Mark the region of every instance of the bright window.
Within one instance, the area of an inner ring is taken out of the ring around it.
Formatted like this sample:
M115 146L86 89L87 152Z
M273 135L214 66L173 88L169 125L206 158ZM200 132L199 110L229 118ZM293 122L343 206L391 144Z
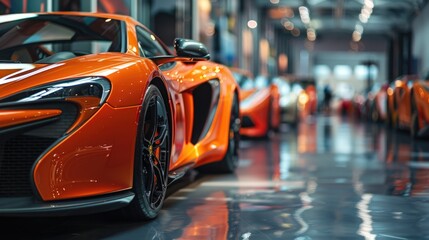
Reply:
M338 65L334 67L334 74L337 79L342 80L346 80L350 79L352 75L352 71L350 66L346 65Z

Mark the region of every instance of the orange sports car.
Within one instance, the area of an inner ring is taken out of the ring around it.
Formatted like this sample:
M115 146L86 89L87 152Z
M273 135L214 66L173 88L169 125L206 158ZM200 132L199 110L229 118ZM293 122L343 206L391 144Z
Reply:
M304 119L309 116L317 113L317 91L315 85L315 80L312 78L304 77L290 76L291 81L294 85L298 85L300 86L296 92L299 92L296 99L297 105L298 115L297 119Z
M240 113L242 117L242 122L240 132L241 135L249 137L267 137L271 129L276 131L279 127L280 123L279 91L277 86L273 84L269 84L267 78L259 79L259 81L263 81L261 85L256 84L250 74L245 71L237 69L232 69L236 79L241 88L240 95Z
M77 214L111 210L120 208L129 217L135 219L151 219L157 216L164 202L167 186L191 168L201 168L205 171L220 172L234 172L238 159L237 153L240 125L238 87L229 68L206 60L210 55L202 44L187 39L175 39L174 54L148 29L130 17L117 15L69 12L52 13L33 13L1 16L0 22L0 215Z
M402 77L395 80L395 87L392 93L388 89L387 92L388 94L391 93L391 98L393 99L393 109L389 112L391 120L394 124L393 126L398 129L410 129L411 123L411 95L413 84L419 77L416 75L407 75Z
M386 120L387 118L387 114L386 112L388 99L387 101L387 91L389 86L386 84L384 84L380 86L378 85L374 85L372 91L369 92L368 95L366 102L367 107L366 108L368 117L368 121L369 120L373 122L382 122Z
M426 78L425 80L415 81L413 84L411 95L411 117L410 130L412 136L417 138L418 137L429 137L429 101L428 103L429 95L429 83Z

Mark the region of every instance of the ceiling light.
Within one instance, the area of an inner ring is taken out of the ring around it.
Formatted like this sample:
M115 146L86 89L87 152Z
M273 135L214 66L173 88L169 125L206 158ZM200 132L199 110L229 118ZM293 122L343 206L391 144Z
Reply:
M306 14L308 15L309 12L307 7L303 6L300 6L299 9L299 11L301 15Z
M253 20L249 20L247 24L248 27L252 29L256 28L258 24L257 25L257 21Z
M370 8L373 8L374 6L374 4L372 0L365 0L364 3L364 5Z
M353 41L357 42L361 40L362 36L361 33L360 33L356 31L354 31L352 37Z
M356 24L355 27L355 31L361 33L362 35L363 31L363 26L360 24Z
M293 36L297 37L300 36L300 30L298 28L294 28L291 32Z
M359 16L359 20L363 23L367 23L369 18L368 16L365 16L361 14Z

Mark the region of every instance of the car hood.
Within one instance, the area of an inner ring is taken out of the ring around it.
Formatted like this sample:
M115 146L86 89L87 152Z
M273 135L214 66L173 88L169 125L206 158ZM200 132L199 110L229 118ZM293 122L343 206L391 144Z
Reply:
M243 110L247 109L252 108L261 104L265 101L269 100L271 96L270 93L270 89L268 88L262 88L264 89L260 89L256 90L250 95L246 98L241 101L240 108Z
M0 64L0 99L20 91L33 87L43 85L62 80L80 77L93 76L103 76L105 77L114 72L127 67L132 62L136 60L133 56L127 56L123 54L113 53L105 53L107 54L90 55L79 57L64 61L52 64L33 64L11 63L6 63Z

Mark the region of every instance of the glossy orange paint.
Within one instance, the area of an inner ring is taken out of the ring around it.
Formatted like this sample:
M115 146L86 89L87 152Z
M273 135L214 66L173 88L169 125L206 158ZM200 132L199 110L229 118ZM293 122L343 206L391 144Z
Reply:
M411 121L413 121L415 116L415 123L411 122L411 127L415 124L416 129L419 133L422 129L423 130L427 131L421 134L426 137L428 136L427 128L427 124L429 121L429 83L426 81L416 81L413 85L413 93L411 96L412 111L411 114Z
M65 137L61 142L53 147L39 159L34 169L33 179L39 194L42 199L46 201L92 196L121 191L132 187L134 150L137 128L136 117L140 110L138 106L119 108L114 108L105 103L91 118L78 129Z
M240 99L241 101L245 99L251 95L255 92L255 89L251 89L249 90L241 90L240 93Z
M245 136L256 137L262 137L266 136L270 128L270 112L271 106L270 95L270 91L268 87L264 89L255 91L253 95L249 96L248 100L242 100L242 106L240 109L241 115L251 120L253 124L249 126L245 125L240 129L240 134ZM250 101L247 105L246 101ZM243 120L243 124L245 124L245 120Z
M271 118L271 127L274 129L278 129L280 125L281 121L280 116L280 95L278 86L274 84L271 84L270 88L271 92L271 114L270 112Z
M251 137L265 137L271 129L278 129L280 124L280 109L279 102L280 96L278 88L275 84L271 84L266 87L259 89L255 88L254 84L254 80L250 72L239 68L230 68L238 78L244 78L239 80L239 84L248 84L242 80L252 80L252 88L247 88L250 86L241 86L247 89L241 89L240 94L240 99L242 103L240 109L241 114L244 119L240 133L241 135Z
M165 101L171 114L171 142L173 143L169 168L170 173L186 165L199 166L220 160L225 156L229 138L230 115L234 94L238 94L238 88L229 69L219 64L207 61L192 63L177 62L168 70L161 70L152 60L139 56L135 27L142 25L128 16L92 13L68 12L50 13L51 14L103 17L125 21L127 36L127 49L125 53L108 52L83 56L52 64L16 64L12 70L0 71L0 100L27 89L66 80L95 76L107 79L111 84L111 90L104 104L99 107L94 99L73 97L65 100L79 106L80 111L77 119L64 136L39 157L33 168L32 177L37 194L45 201L71 199L96 196L132 189L135 146L139 115L146 90L150 84L155 82L166 91ZM196 143L191 142L193 119L193 105L192 90L203 83L214 79L218 80L220 87L219 103L212 123L205 137ZM21 123L15 120L2 124L8 126ZM42 113L60 114L46 109ZM33 112L15 113L15 115L28 115ZM8 121L0 115L0 120Z
M314 114L317 112L317 91L314 85L310 85L305 88L303 93L301 93L301 96L304 96L298 98L299 105L302 110L302 114L306 116ZM301 98L302 100L299 99Z
M413 83L419 77L415 76L406 76L402 78L395 81L395 88L393 93L394 103L396 115L396 119L394 120L396 124L396 128L404 128L409 129L411 125L411 94Z
M396 124L395 120L397 119L397 115L396 110L394 99L394 85L393 87L392 84L387 88L386 92L387 94L386 99L387 97L387 111L386 120L387 124L391 127L396 125Z
M95 97L72 97L65 100L68 101L73 102L78 104L79 106L80 113L77 120L75 122L69 129L66 133L69 133L81 125L91 117L99 108L100 99L99 99Z
M0 110L0 128L9 127L26 123L30 122L34 122L54 117L61 115L62 111L61 110L41 109L27 109L23 110Z
M174 149L170 165L172 171L186 164L195 164L196 167L220 160L226 154L228 136L229 132L225 131L229 125L229 118L225 117L229 115L232 104L231 93L238 93L238 89L231 73L228 68L216 63L210 62L198 62L194 65L178 63L176 67L163 73L171 86L170 91L172 98L179 102L183 102L183 109L180 108L175 112L180 111L176 116L176 124L184 126L184 132L179 133L176 131L176 135L184 136L183 142L179 143L176 142L175 146L179 146L183 149ZM216 111L212 125L207 134L198 144L192 144L191 140L193 121L193 107L194 101L191 95L191 90L202 82L210 80L211 79L219 79L220 87L220 100L218 104L219 111ZM185 121L182 123L178 122L179 118Z

